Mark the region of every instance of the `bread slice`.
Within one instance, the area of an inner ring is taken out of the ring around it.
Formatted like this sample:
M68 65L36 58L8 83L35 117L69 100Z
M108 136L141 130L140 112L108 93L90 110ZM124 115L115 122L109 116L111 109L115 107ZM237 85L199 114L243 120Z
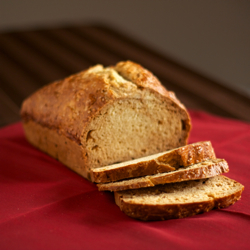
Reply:
M222 159L216 159L212 160L207 160L203 162L186 167L180 168L177 170L171 172L163 173L136 178L116 182L101 184L97 184L99 191L118 191L130 189L135 189L147 187L151 187L156 185L174 182L181 182L183 181L199 179L212 177L229 171L228 165L226 161Z
M224 208L235 203L236 201L240 199L244 186L237 182L224 176L217 176L207 179L187 181L178 183L171 183L150 188L123 191L115 192L115 201L116 203L124 213L133 218L146 221L151 220L163 220L181 218L195 215L200 213L207 212L215 208Z
M181 167L184 167L210 159L215 159L216 157L212 146L210 141L201 142L195 143L171 150L161 153L137 159L108 166L94 169L90 172L92 181L99 183L103 183L112 182L120 180L125 179L150 175L172 171L177 169Z
M98 65L48 85L39 90L25 100L22 105L21 112L24 130L27 138L31 144L55 158L84 177L91 179L90 173L92 169L138 158L162 152L174 148L186 145L191 125L189 116L186 109L175 96L173 92L166 90L156 77L152 73L141 66L130 61L118 62L115 66L105 67Z

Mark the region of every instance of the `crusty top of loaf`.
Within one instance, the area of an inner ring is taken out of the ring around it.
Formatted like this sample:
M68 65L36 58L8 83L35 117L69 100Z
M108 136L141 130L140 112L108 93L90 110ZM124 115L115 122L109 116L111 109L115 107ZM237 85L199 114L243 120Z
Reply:
M143 98L143 92L145 89L149 90L170 103L172 107L178 109L180 115L185 124L186 130L190 131L190 120L185 108L177 99L173 93L166 90L155 76L150 72L139 65L130 61L121 62L114 66L105 68L101 65L97 65L86 70L73 75L61 80L48 85L39 90L24 101L21 110L21 115L24 122L32 120L46 127L57 130L59 134L63 134L68 137L75 140L80 144L84 129L99 110L116 99L131 98Z

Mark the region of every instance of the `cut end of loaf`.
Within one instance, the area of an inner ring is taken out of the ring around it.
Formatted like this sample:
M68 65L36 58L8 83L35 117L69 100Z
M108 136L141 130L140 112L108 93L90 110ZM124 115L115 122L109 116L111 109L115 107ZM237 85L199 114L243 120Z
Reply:
M152 93L147 93L149 98L139 99L122 99L114 101L111 105L102 110L100 114L94 119L88 127L86 135L86 144L87 152L91 168L109 165L117 162L121 162L130 160L164 151L187 144L187 130L181 116L177 115L175 108L168 105L168 103L159 101Z

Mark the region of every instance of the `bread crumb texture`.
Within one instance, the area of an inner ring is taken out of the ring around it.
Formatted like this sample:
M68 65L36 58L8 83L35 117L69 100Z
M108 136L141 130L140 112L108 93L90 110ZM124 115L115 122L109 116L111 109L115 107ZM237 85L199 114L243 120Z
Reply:
M234 203L239 199L244 188L240 183L223 176L216 176L211 178L184 182L167 184L158 186L134 190L121 191L115 193L116 202L126 214L132 217L143 220L160 220L177 218L181 218L209 211L215 208L224 208Z
M195 202L212 200L215 198L220 198L231 193L233 193L239 189L239 185L234 181L224 178L220 181L220 176L215 177L201 180L191 181L161 185L153 188L141 189L127 191L126 194L123 194L123 200L127 202L143 204L177 204L189 202L191 203Z

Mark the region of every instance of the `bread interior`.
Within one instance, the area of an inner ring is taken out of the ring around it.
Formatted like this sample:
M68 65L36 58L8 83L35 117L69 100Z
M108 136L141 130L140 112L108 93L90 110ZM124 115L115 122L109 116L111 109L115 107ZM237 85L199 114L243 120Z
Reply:
M164 205L162 204L177 204L192 203L204 201L209 201L214 199L218 199L242 190L242 185L233 180L230 179L223 176L216 176L208 179L187 181L178 183L171 183L163 185L160 185L156 187L140 189L123 191L118 193L123 197L123 200L130 203L139 204Z
M150 92L144 94L149 96L143 99L139 98L117 99L106 107L102 109L100 113L95 117L89 125L85 137L86 148L90 167L93 168L104 166L137 158L165 151L185 144L182 133L186 133L181 118L177 113L176 109L168 103L162 101Z

